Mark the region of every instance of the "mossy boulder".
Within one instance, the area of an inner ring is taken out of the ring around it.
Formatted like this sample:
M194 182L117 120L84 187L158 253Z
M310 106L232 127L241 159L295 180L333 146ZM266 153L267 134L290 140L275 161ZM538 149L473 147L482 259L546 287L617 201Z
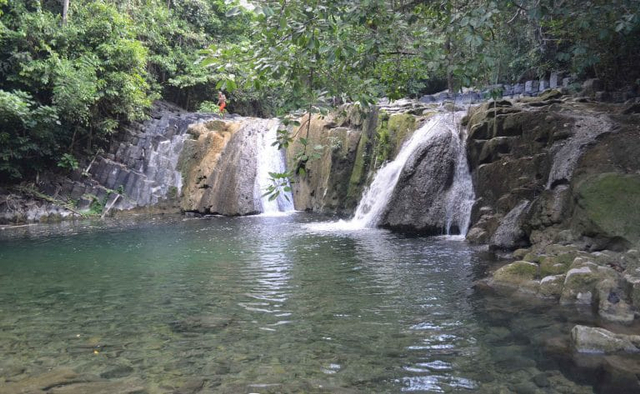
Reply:
M543 277L540 281L540 284L538 292L538 296L542 298L550 298L557 299L561 296L565 278L564 273L559 275L552 275Z
M640 175L634 174L605 173L587 178L578 185L575 192L576 208L574 215L574 231L585 236L610 240L610 242L622 241L632 244L638 244L640 240L640 192Z
M594 263L579 257L575 259L566 275L562 291L560 302L562 304L591 305L595 299L596 293L596 285L605 278L608 272L600 269L605 267L599 267Z
M536 253L532 252L527 252L522 258L522 260L536 263L540 263L544 258L544 256L542 256ZM520 249L518 250L522 250L524 249ZM528 250L526 249L525 249L523 250Z
M598 315L605 320L616 323L622 323L624 324L633 322L635 316L630 304L627 302L625 292L619 281L614 278L607 278L597 283L596 288L598 299Z
M532 293L538 292L539 282L537 278L539 274L539 269L537 264L525 261L517 261L504 266L497 270L493 275L493 284L502 285L510 287L515 287L520 291Z
M532 261L534 260L529 260L524 257L530 254L530 249L528 248L519 248L521 249L517 249L514 251L512 253L513 258L519 260Z
M556 256L548 256L543 258L540 263L541 274L542 276L563 274L568 271L576 256L578 252L572 252L568 253L564 253Z

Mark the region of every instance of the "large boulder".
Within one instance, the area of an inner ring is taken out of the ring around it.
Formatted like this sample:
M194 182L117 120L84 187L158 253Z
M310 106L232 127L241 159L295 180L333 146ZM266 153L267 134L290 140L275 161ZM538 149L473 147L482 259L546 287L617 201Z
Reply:
M539 268L537 264L525 261L517 261L504 266L493 273L492 284L501 286L505 286L515 288L522 292L527 293L536 294L538 291L540 286L539 275Z
M512 209L502 220L491 239L490 245L495 248L510 249L515 249L519 247L528 245L523 228L524 221L531 201L525 200Z
M634 174L604 173L586 178L579 183L574 191L576 206L573 215L573 232L586 236L601 239L606 246L628 246L640 242L640 195L640 175Z
M560 300L562 304L590 305L594 302L596 293L595 286L602 279L602 275L598 270L599 267L593 262L585 261L581 258L576 258L570 269L566 275Z
M387 212L383 215L380 225L387 228L430 234L442 234L446 225L447 201L447 194L453 184L457 156L455 148L454 135L447 129L438 130L414 152L408 160L401 174L388 206Z
M618 323L629 323L633 322L635 315L630 304L628 303L626 294L622 280L616 280L618 279L615 275L611 275L612 277L603 280L597 283L596 290L598 298L598 315L608 321Z

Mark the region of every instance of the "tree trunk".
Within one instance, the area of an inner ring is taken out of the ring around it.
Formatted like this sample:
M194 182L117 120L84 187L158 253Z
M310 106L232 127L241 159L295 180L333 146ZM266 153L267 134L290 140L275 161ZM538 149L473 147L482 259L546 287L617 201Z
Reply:
M69 3L70 0L63 0L62 20L62 26L66 25L68 17Z

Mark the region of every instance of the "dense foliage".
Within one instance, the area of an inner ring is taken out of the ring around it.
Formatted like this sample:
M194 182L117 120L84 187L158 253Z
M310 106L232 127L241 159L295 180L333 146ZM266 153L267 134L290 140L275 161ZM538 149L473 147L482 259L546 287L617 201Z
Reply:
M456 89L466 86L518 81L524 78L543 77L553 70L580 78L600 77L613 89L622 84L637 83L640 72L634 65L640 60L640 6L636 0L559 1L555 0L522 1L516 0L365 0L356 2L347 0L322 1L316 0L291 1L279 0L258 1L250 41L231 45L224 43L211 46L207 61L223 81L222 87L263 90L266 85L282 103L304 108L318 103L329 97L344 96L350 100L366 101L383 96L394 98L418 95L443 88ZM286 112L291 108L280 105Z
M224 0L70 0L68 15L63 18L65 0L0 0L0 182L28 177L44 168L77 168L78 160L104 146L121 123L141 118L153 100L160 97L191 109L215 107L217 88L227 91L231 111L264 116L287 113L293 110L318 111L321 107L348 99L368 103L380 97L417 96L439 90L533 78L557 71L583 78L597 76L607 83L610 90L639 82L640 13L637 0L467 0L330 0L255 0L253 12Z
M62 2L52 0L0 0L0 152L0 181L17 180L28 177L45 168L73 168L78 166L77 158L85 157L106 144L122 122L142 119L154 99L164 98L194 109L200 100L213 100L216 94L213 77L207 69L197 64L198 51L215 41L232 42L242 35L247 25L240 14L231 24L223 21L227 7L223 1L196 0L176 1L103 1L71 0L66 22L62 20Z

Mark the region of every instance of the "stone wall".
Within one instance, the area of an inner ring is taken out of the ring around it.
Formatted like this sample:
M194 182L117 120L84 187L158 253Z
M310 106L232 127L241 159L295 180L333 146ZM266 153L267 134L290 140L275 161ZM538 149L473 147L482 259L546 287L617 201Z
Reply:
M16 189L0 191L0 224L35 222L75 217L90 212L99 212L113 205L111 211L135 208L179 212L178 201L183 180L175 169L188 126L212 117L212 115L189 113L169 103L156 102L151 109L148 120L124 125L107 151L88 163L83 163L78 170L66 176L51 174L43 174L34 182Z

